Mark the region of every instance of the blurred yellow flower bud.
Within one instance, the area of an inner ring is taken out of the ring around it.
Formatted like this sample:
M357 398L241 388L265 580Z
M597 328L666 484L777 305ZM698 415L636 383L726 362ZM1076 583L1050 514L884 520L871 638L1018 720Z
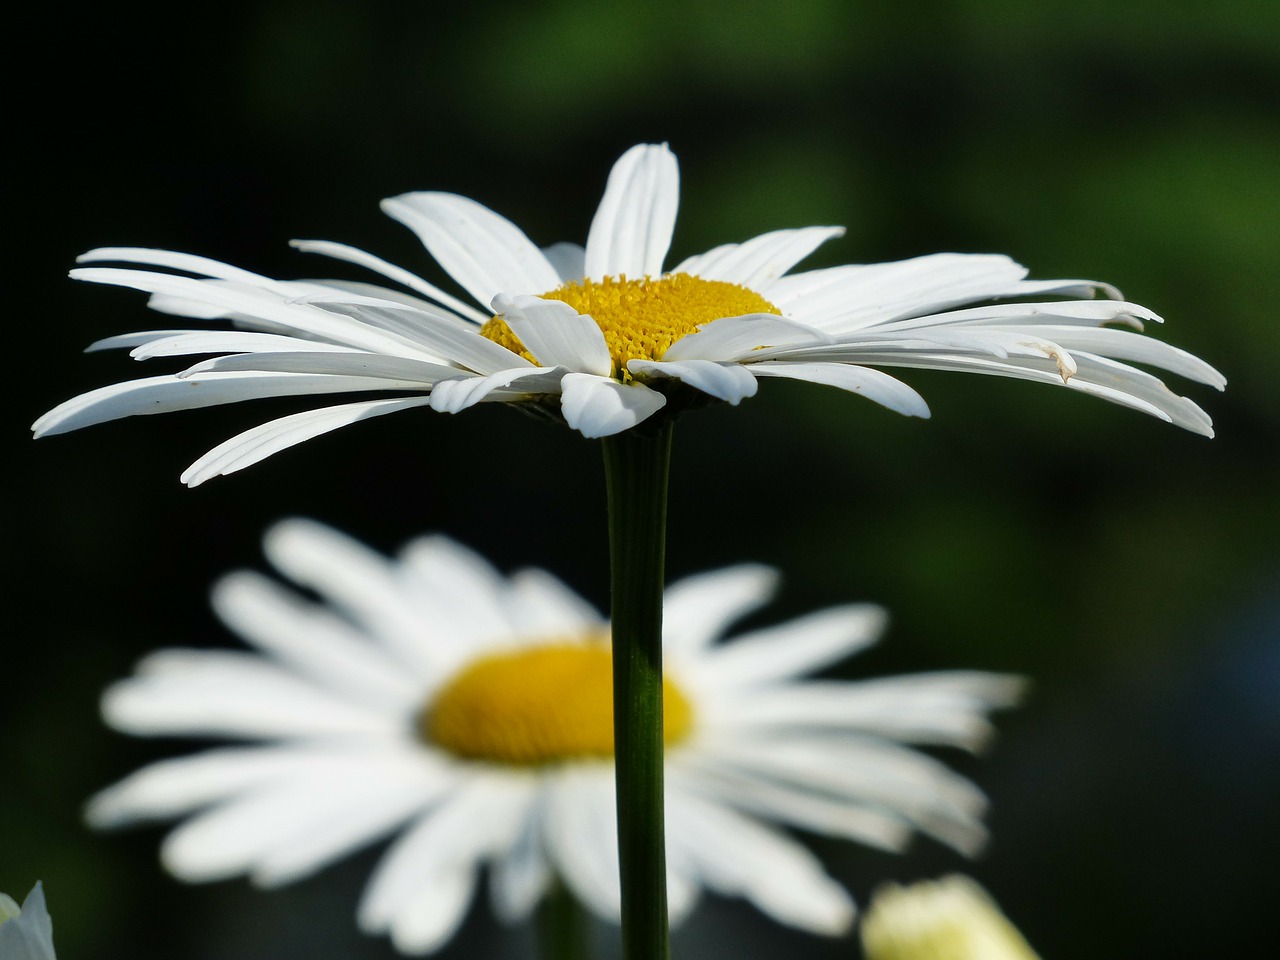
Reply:
M877 890L861 923L861 936L867 960L1039 960L1037 955L984 889L967 876L953 875L941 879L902 886L891 884Z

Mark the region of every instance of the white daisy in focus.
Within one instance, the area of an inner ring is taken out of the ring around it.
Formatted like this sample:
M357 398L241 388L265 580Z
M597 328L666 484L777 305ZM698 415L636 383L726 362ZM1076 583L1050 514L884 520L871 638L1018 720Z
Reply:
M96 796L87 808L90 822L103 828L156 819L184 819L162 844L164 866L185 881L208 881L242 875L267 888L303 877L352 851L394 834L362 897L359 924L411 954L437 950L458 928L486 866L493 908L505 922L525 919L557 877L595 914L617 920L619 899L612 751L611 665L605 620L557 579L538 569L503 577L481 558L443 536L418 539L391 560L313 521L277 524L265 538L265 552L279 570L323 599L317 604L257 573L233 573L214 590L214 608L257 652L166 649L144 658L134 676L108 689L102 707L112 727L139 735L237 738L248 743L153 763ZM800 678L876 642L885 614L871 605L837 607L719 642L730 624L769 599L776 576L768 567L740 566L683 580L667 589L664 606L666 791L669 897L673 919L688 913L701 889L744 898L780 922L827 935L846 931L855 911L848 895L784 826L899 851L917 830L968 854L982 846L984 797L972 783L907 743L977 749L991 733L987 712L1013 703L1022 683L1015 677L978 672L931 673L854 682Z
M57 960L53 944L52 922L47 909L42 884L37 882L20 907L6 894L0 893L0 960Z
M968 876L954 875L935 880L904 886L889 884L876 891L859 928L867 960L1039 960L1038 956L985 890Z
M442 192L409 193L383 201L383 210L415 232L438 265L475 301L469 304L404 269L355 248L327 241L297 241L295 247L365 266L409 291L341 281L278 281L201 257L151 249L101 248L79 257L81 263L127 262L149 268L92 266L71 271L75 278L145 291L155 310L203 321L228 320L232 329L170 329L113 336L89 348L128 347L136 359L217 354L176 374L123 382L81 395L49 411L32 426L38 437L114 419L267 397L388 392L395 395L309 410L257 426L209 451L182 475L189 486L242 468L295 444L350 423L421 405L452 414L484 401L531 404L591 438L616 434L657 415L716 399L735 404L756 392L760 377L799 379L855 392L905 415L928 416L928 408L917 392L877 367L911 367L984 373L1061 385L1149 413L1194 432L1212 436L1211 420L1197 405L1130 363L1147 364L1221 389L1226 381L1214 368L1186 352L1134 332L1160 317L1104 284L1074 280L1027 281L1026 269L1003 255L938 254L890 263L787 272L843 228L826 226L772 231L739 244L726 244L664 270L678 206L678 167L666 145L637 145L614 165L584 247L563 242L541 250L511 222L470 199Z

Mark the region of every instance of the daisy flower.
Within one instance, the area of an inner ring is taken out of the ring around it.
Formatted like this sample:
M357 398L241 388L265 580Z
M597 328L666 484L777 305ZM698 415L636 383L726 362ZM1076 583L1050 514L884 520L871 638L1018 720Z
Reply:
M1026 279L1027 270L1005 256L945 253L888 263L788 272L822 243L844 232L833 225L777 230L693 256L664 271L679 199L677 162L665 145L638 145L614 165L584 246L560 242L542 250L514 224L471 199L439 191L409 193L383 201L382 210L411 229L473 304L367 252L330 241L295 241L296 248L359 264L400 287L336 281L278 281L202 257L151 249L111 248L86 252L79 262L134 264L76 268L73 278L146 291L153 309L201 321L224 320L231 329L169 329L114 336L89 348L129 348L136 359L210 355L179 373L127 381L81 395L51 410L34 424L36 435L60 433L107 420L268 397L329 394L392 394L309 410L262 424L218 446L183 473L189 485L243 468L289 446L359 420L423 405L452 414L483 401L530 404L592 438L618 434L652 417L714 400L735 404L756 392L759 378L795 378L855 392L902 414L927 417L928 406L912 388L877 368L910 367L992 374L1064 386L1152 414L1196 433L1212 435L1211 420L1198 406L1130 363L1146 364L1222 389L1225 379L1206 362L1136 331L1159 317L1101 282Z
M395 836L363 892L359 925L409 953L428 953L446 943L464 916L485 867L495 914L509 923L525 918L558 880L596 914L617 920L620 898L615 816L609 624L553 576L534 568L503 577L481 558L442 536L417 539L391 560L314 521L292 520L275 525L264 541L274 567L320 599L312 601L260 574L235 572L215 587L214 609L256 652L169 649L153 653L103 697L104 716L113 727L137 735L234 738L245 742L153 763L96 796L87 807L90 823L107 828L146 820L183 819L162 843L162 863L184 881L209 881L241 875L266 888L294 881L360 847ZM969 855L983 845L983 797L974 785L910 744L977 749L991 733L987 712L1014 703L1022 683L1015 677L963 670L848 682L803 677L875 642L883 627L884 611L869 605L841 606L721 641L729 625L767 600L776 580L772 569L748 564L686 579L668 588L665 598L665 722L668 879L672 917L686 915L702 890L743 897L780 922L827 935L846 931L855 911L849 896L786 827L898 851L918 831Z
M891 884L877 891L859 928L866 957L871 960L1039 960L1038 956L985 890L968 876L953 875L934 881L921 882L904 887Z
M56 960L52 937L52 922L47 909L42 883L38 882L25 898L20 908L9 895L0 893L0 957L4 960Z

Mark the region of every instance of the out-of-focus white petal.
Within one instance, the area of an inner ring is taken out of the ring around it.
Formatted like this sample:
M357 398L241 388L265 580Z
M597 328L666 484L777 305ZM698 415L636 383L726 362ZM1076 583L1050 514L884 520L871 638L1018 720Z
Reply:
M797 843L788 840L758 822L734 813L730 808L685 797L674 807L671 819L671 843L684 846L707 886L722 893L743 896L764 912L782 922L815 932L831 935L843 934L851 924L856 911L847 893L825 873L816 858Z
M668 587L664 595L663 646L679 652L697 652L721 637L730 624L768 601L777 587L778 575L774 569L756 564L746 564L688 577Z
M731 643L710 648L699 658L691 663L704 683L739 688L784 681L829 665L844 657L850 656L876 642L883 631L887 615L882 607L860 604L825 610L772 627L737 636Z

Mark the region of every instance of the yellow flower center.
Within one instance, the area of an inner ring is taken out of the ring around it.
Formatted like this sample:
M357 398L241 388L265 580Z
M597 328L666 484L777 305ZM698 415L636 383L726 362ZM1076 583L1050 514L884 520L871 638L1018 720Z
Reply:
M625 381L632 379L625 366L631 359L660 360L672 343L698 330L700 326L720 318L762 313L781 315L780 310L756 292L739 285L675 273L654 279L631 280L624 278L572 282L540 296L565 302L582 314L590 315L603 332L612 360L612 376ZM501 317L493 317L479 330L481 335L537 363Z
M608 642L594 641L586 644L558 643L491 655L478 659L452 678L419 716L419 732L424 740L462 758L517 765L536 766L583 758L613 758L612 665ZM693 727L693 710L689 700L670 678L664 678L664 741L669 745L687 738Z

